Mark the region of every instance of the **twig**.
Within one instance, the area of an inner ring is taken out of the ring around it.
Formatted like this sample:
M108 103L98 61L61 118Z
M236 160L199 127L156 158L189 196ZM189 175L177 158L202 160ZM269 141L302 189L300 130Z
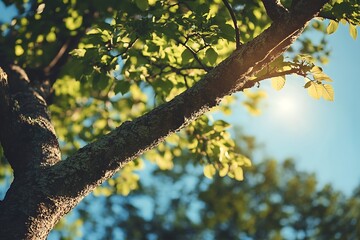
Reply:
M132 41L131 41L127 47L120 53L114 56L114 57L118 57L121 56L127 52L134 44L138 39L138 37L137 37Z
M208 72L210 69L210 68L203 64L197 55L190 47L185 44L187 43L184 43L178 40L177 42L182 45L189 50L192 54L194 58L200 65L204 70Z
M258 84L262 81L270 78L287 75L294 74L300 75L301 76L305 76L305 74L299 69L294 68L292 69L281 72L276 72L276 71L271 73L265 74L253 80L247 81L243 89L247 88L251 88L252 87L256 84Z
M231 6L227 0L223 0L224 5L225 5L228 10L233 22L235 30L236 40L236 49L239 49L241 44L240 41L240 34L239 29L237 23L236 16Z

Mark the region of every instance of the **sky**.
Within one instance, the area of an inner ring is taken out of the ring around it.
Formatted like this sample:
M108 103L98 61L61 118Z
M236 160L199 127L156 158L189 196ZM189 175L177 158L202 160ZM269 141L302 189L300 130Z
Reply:
M268 96L262 109L262 115L256 117L250 116L240 104L234 108L234 113L229 121L235 125L241 126L245 134L250 134L256 136L257 141L265 145L255 156L254 162L260 161L266 157L272 157L278 160L283 160L290 157L294 159L300 169L315 172L321 185L329 182L337 189L350 194L356 185L360 184L360 125L360 102L358 98L360 87L360 39L354 40L350 37L347 26L340 24L338 29L334 34L327 36L332 53L330 57L330 63L322 67L324 71L334 80L332 84L335 90L335 102L311 99L303 88L304 82L302 78L288 78L285 87L280 92L272 89L269 82L261 84L261 89L265 90ZM2 2L0 0L0 20L9 20L14 13L14 9L3 10Z
M299 169L315 172L319 181L320 186L330 182L336 189L349 194L360 182L360 102L359 98L360 84L360 39L354 40L349 34L348 27L340 24L338 30L333 34L327 36L329 46L332 51L329 64L323 66L323 71L333 79L333 85L335 92L335 98L334 102L312 99L304 88L304 78L288 77L285 87L279 91L272 89L269 81L262 83L260 89L265 90L267 94L267 98L264 102L261 115L254 117L249 115L243 107L234 108L234 115L228 120L241 126L244 133L256 136L257 141L263 144L264 148L259 150L253 160L257 162L262 160L266 157L282 160L290 157L294 159Z

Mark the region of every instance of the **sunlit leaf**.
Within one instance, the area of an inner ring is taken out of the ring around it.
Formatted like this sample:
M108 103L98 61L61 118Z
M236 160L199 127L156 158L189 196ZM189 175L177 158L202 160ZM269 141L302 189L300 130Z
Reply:
M318 74L323 72L322 68L318 66L315 66L309 71L314 74Z
M242 156L243 165L246 167L248 167L252 166L252 163L250 159L244 156Z
M149 4L148 0L135 0L135 2L138 8L143 11L147 10L149 6Z
M212 179L215 173L216 173L216 169L215 168L212 164L209 164L205 166L203 171L205 176L210 179Z
M56 36L55 32L51 32L47 34L46 39L47 42L52 42L56 41Z
M84 57L84 56L86 52L86 50L84 49L75 49L70 52L70 53L72 56L79 57Z
M227 175L229 170L229 165L228 164L224 164L223 166L222 164L222 167L219 171L219 176L223 177Z
M280 90L284 87L286 79L285 80L285 76L277 76L279 77L275 77L271 78L271 83L272 87L276 90Z
M320 99L320 96L321 98L323 91L323 89L321 85L322 84L318 84L312 81L311 80L311 84L310 87L306 88L308 89L308 94L315 99Z
M357 32L356 25L354 25L350 23L349 26L349 30L351 37L355 40L357 37Z
M233 169L234 177L236 180L241 181L244 179L243 173L243 169L240 167L236 167L238 168Z
M327 34L331 34L335 32L337 30L338 26L338 22L333 20L330 20L329 24L326 30L327 32Z
M320 74L315 74L313 75L315 80L320 81L324 81L331 82L333 81L329 76L324 73L318 73Z
M16 45L15 48L15 55L17 56L21 56L24 52L24 50L22 46L20 45Z
M322 95L324 99L330 101L334 101L334 90L332 86L328 84L323 84L322 86L323 88Z

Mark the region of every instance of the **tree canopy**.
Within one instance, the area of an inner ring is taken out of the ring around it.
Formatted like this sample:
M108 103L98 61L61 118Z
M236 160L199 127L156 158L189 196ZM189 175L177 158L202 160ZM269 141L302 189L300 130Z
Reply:
M305 172L298 170L293 159L287 159L279 163L273 159L268 159L255 164L245 172L246 180L240 183L227 177L223 178L218 176L211 181L203 175L201 167L197 165L196 160L191 158L191 153L185 153L174 160L174 169L165 171L153 166L151 170L146 170L150 176L140 179L139 188L135 190L127 197L116 195L108 197L99 197L89 196L81 203L67 219L63 219L51 234L49 239L83 239L89 236L98 239L279 239L356 239L360 230L359 220L359 189L355 189L351 196L346 196L340 192L334 190L330 184L319 184L315 174ZM237 136L237 150L251 157L250 143L249 138L253 142L255 138L248 136ZM97 204L96 209L90 207Z
M186 152L204 167L204 175L211 179L217 175L242 180L244 169L252 164L245 154L236 150L235 142L228 130L229 124L221 119L214 120L209 111L230 114L235 92L243 91L247 98L243 105L252 113L258 113L257 105L263 96L262 92L251 92L246 89L259 85L264 79L271 79L273 88L280 90L285 84L287 75L294 74L302 76L305 80L304 87L311 97L333 101L334 97L331 78L324 73L321 67L330 55L324 35L333 33L340 22L349 26L349 33L354 38L358 37L356 27L360 22L358 1L343 0L259 1L208 1L166 0L87 1L65 0L54 1L30 0L17 1L3 0L4 4L16 9L13 20L1 24L0 55L0 103L1 179L7 179L13 170L14 179L1 203L0 238L12 238L44 239L58 221L87 195L95 189L95 194L108 196L117 193L125 195L138 187L138 177L134 171L144 166L144 159L154 162L163 170L174 168L173 160ZM324 37L318 44L301 32L315 30L323 33Z

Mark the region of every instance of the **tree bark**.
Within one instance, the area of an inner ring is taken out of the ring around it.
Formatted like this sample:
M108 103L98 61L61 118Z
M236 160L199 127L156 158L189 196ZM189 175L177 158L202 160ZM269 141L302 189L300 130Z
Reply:
M61 161L60 152L54 129L51 124L47 109L46 103L41 95L41 89L31 85L26 78L26 74L15 68L7 68L8 81L0 69L0 140L7 158L14 171L14 179L4 199L0 204L0 239L45 239L49 232L59 220L96 187L109 178L127 163L164 140L169 135L181 129L220 102L223 97L253 85L250 78L285 51L301 33L306 25L320 10L327 0L301 0L288 14L282 15L280 20L274 17L272 25L260 35L250 42L240 46L235 52L210 72L200 81L191 88L168 102L154 109L145 115L130 122L126 122L113 131L81 149L65 161Z

